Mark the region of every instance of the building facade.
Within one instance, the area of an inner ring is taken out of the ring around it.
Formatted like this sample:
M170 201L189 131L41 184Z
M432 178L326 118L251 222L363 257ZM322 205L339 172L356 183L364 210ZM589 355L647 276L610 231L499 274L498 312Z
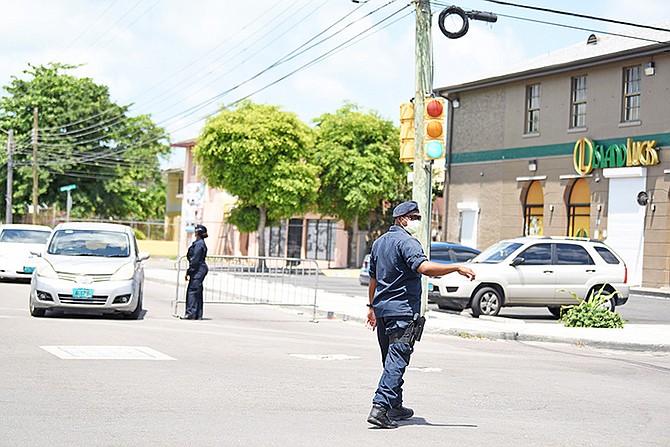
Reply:
M448 112L451 116L447 147L446 238L482 249L502 239L523 235L544 235L585 237L603 240L623 257L628 267L628 279L630 284L657 287L670 285L670 155L665 157L665 149L670 146L670 48L667 37L650 32L642 36L645 40L609 36L601 38L591 35L587 42L530 61L520 68L494 77L436 89L435 93L448 99Z

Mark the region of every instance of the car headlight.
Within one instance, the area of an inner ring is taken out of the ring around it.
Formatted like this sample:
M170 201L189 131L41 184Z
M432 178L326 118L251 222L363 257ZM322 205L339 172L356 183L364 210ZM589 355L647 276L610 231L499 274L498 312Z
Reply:
M35 271L35 275L38 276L48 278L57 279L58 277L57 273L49 262L42 258L37 262Z
M129 280L133 278L135 271L135 266L133 262L122 265L112 276L111 279L113 281L120 281Z

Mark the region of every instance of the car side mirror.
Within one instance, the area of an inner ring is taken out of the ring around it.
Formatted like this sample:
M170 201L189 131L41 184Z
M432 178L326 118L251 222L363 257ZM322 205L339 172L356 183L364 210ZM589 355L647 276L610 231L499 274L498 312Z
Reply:
M525 261L526 260L522 257L517 257L512 261L511 266L515 267L524 263Z
M31 254L38 257L42 257L43 253L42 250L30 250L30 254Z
M150 254L146 252L139 252L138 255L138 261L144 261L150 258Z

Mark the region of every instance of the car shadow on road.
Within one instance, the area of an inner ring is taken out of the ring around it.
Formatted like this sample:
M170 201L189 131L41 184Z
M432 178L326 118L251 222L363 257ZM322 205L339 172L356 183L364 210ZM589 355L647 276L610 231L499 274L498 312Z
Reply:
M135 320L126 319L123 315L117 313L113 314L92 313L72 313L64 311L54 310L47 310L47 314L43 318L77 319L99 320L101 319L108 320L119 320L134 321L143 320L148 313L146 309L143 309L139 317Z

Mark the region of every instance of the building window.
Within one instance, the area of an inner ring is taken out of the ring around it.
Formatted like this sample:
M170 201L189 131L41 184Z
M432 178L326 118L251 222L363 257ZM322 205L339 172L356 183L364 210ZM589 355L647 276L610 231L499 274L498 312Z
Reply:
M567 236L576 237L589 237L590 229L590 189L588 184L585 179L579 179L573 183L569 196L568 209L568 223Z
M266 254L270 257L286 257L286 245L288 225L288 221L281 221L278 226L268 227L265 228L265 236Z
M540 99L540 83L526 86L526 114L525 133L527 134L539 132Z
M587 75L575 77L572 78L571 110L571 117L570 128L582 128L586 126L587 87Z
M539 236L543 235L544 198L542 187L539 181L533 181L530 185L527 191L524 203L524 235L531 236Z
M330 261L334 259L336 222L333 220L307 220L306 259L326 260Z
M636 121L639 120L640 96L641 72L641 67L639 66L628 67L624 68L623 77L623 101L622 122Z
M184 191L184 181L183 177L179 177L177 181L177 195L183 195Z

